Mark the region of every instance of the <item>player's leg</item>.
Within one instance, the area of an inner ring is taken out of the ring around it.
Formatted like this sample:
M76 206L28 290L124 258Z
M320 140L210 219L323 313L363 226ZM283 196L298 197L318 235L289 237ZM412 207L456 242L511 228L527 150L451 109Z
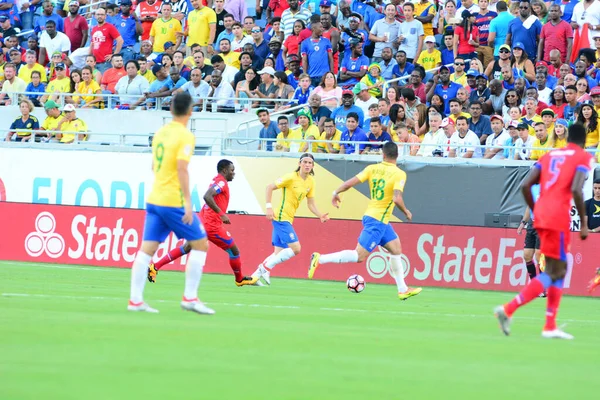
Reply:
M149 266L147 276L148 281L155 283L157 276L159 270L165 265L171 262L176 260L184 255L190 253L191 247L187 241L181 246L177 247L171 250L162 258L156 263L150 263Z
M536 266L534 261L534 257L536 250L536 242L540 243L536 233L536 231L532 228L527 227L526 231L523 255L524 260L526 265L528 276L529 274L530 279L534 279L537 275L537 271ZM537 248L539 250L539 244Z
M391 269L392 275L396 281L399 299L404 300L419 294L423 289L419 287L415 288L409 288L406 284L404 278L404 270L401 258L402 252L402 248L400 240L394 231L392 227L388 225L389 227L388 231L382 240L387 242L382 246L390 252ZM395 235L395 239L387 240L393 237Z
M266 283L270 285L270 274L272 269L277 265L299 254L302 249L292 225L288 222L284 222L272 221L273 228L272 235L272 243L274 247L274 252L261 263L256 271L252 275L253 277L257 276L265 280Z
M547 289L547 299L546 322L541 335L546 338L550 338L573 339L573 336L558 329L556 323L556 318L562 296L562 291L564 283L564 279L567 273L567 250L569 247L570 232L559 232L559 239L560 254L545 254L546 262L546 268L544 272L549 275L552 280L551 286Z
M215 245L227 253L229 257L229 263L235 277L235 281L237 286L253 285L258 281L258 277L245 277L242 272L242 264L239 250L234 240L224 226L220 226L222 227L209 229L207 231L208 240Z

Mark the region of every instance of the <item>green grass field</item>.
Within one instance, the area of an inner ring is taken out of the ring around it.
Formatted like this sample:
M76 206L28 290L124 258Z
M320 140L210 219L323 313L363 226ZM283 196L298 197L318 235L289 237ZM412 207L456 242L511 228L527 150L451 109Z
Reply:
M364 293L351 295L341 283L272 278L272 287L235 287L231 276L204 275L200 297L217 311L216 316L203 316L179 310L183 281L182 273L160 272L157 285L146 284L146 300L161 314L127 313L130 270L0 262L0 399L164 399L173 398L230 399L413 399L597 399L600 326L600 302L590 298L564 297L559 319L576 338L573 342L541 339L545 300L540 300L520 311L514 321L512 337L502 336L490 310L513 295L506 293L427 288L419 296L404 302L396 300L394 286L368 284Z

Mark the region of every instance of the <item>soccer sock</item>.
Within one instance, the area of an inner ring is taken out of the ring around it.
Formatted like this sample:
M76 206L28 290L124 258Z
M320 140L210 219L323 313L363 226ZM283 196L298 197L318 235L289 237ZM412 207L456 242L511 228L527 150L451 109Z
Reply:
M533 260L526 263L527 271L530 278L530 279L534 279L536 277L537 273L536 267L534 261L533 263Z
M556 318L558 310L562 296L562 289L564 281L565 280L561 279L552 283L552 284L547 290L547 299L546 322L543 330L553 330L557 329L556 322Z
M319 264L332 263L353 263L358 262L358 252L355 250L344 250L334 253L326 254L322 254L319 258Z
M143 293L147 277L148 268L152 258L151 256L141 251L138 251L131 270L131 282L130 301L135 304L143 302Z
M188 301L197 300L198 289L202 275L207 256L206 252L198 250L190 250L189 256L185 273L185 280L184 301Z
M160 270L163 266L181 257L188 253L184 250L184 246L182 244L182 246L175 248L170 251L162 258L156 263L154 265L156 269L156 270Z
M267 259L265 263L265 267L269 270L273 269L276 265L286 261L291 258L295 255L292 249L288 248L286 248L278 253L278 254L272 256Z
M401 255L391 255L391 268L393 277L396 281L398 292L401 293L407 292L408 288L404 280L404 271L402 267L401 259Z
M230 266L235 276L235 280L238 282L242 281L243 277L241 265L241 259L239 255L237 256L230 256L229 261Z
M504 306L505 312L509 317L520 307L528 303L539 296L543 291L549 287L552 283L550 276L545 273L542 273L530 281L528 285L511 301Z

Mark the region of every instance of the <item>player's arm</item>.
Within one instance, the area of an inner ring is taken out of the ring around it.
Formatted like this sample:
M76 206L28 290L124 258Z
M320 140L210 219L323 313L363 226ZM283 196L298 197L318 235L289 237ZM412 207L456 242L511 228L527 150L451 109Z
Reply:
M329 218L328 213L323 214L318 210L314 197L307 197L307 205L310 211L316 216L320 218L321 222L325 222L330 219Z
M541 167L537 162L527 176L521 186L521 191L524 198L529 209L534 209L534 201L531 189L533 185L538 184L540 180L540 171Z
M587 178L588 172L578 169L573 180L571 190L574 202L579 215L581 220L580 239L585 240L589 233L587 221L587 214L585 209L585 205L583 197L583 186Z
M354 177L346 181L337 189L333 192L333 196L332 203L334 207L339 208L339 205L341 201L341 199L339 195L344 192L361 183L362 182L357 176Z
M408 222L412 220L412 214L406 207L403 198L403 191L401 190L396 189L394 190L393 199L394 203L398 209L404 213L407 218Z
M531 212L529 207L527 207L523 217L518 227L517 232L519 235L521 234L523 229L529 221L530 219L530 214Z
M211 186L204 195L203 198L205 202L214 212L218 214L224 224L232 224L228 217L225 211L221 210L215 202L214 198L218 193L214 186Z
M272 183L268 185L267 184L265 197L266 203L266 215L267 219L272 220L274 216L272 208L271 200L272 200L273 191L279 189L274 183Z

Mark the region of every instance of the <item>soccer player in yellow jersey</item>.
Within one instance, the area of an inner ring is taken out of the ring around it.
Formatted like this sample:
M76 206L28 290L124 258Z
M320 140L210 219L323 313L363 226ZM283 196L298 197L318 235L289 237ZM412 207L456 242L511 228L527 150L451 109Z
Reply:
M172 121L158 130L153 139L152 147L153 161L152 165L155 179L151 192L147 200L145 221L142 245L132 266L131 291L128 311L159 312L143 302L143 292L147 276L149 264L159 245L173 231L177 237L185 239L191 247L185 273L185 288L181 305L182 309L203 314L214 314L214 310L207 307L198 299L197 294L207 255L208 245L206 232L197 215L193 213L190 192L188 166L195 147L195 136L186 128L192 113L193 100L187 92L175 94L172 100L171 107Z
M422 288L408 288L404 280L404 273L401 263L402 248L400 240L389 223L390 217L396 205L404 214L410 222L412 215L403 202L403 192L406 180L406 173L397 167L398 147L394 142L386 142L383 146L383 163L368 166L356 176L345 182L333 193L332 203L338 209L341 200L339 195L362 182L368 181L370 186L371 198L362 221L363 229L358 239L356 250L344 250L336 253L326 254L313 253L308 274L309 279L313 278L315 272L321 263L341 263L360 262L364 261L377 245L382 246L389 251L391 256L392 274L396 280L399 299L405 300L420 293Z
M295 172L289 173L281 177L274 183L268 185L266 189L266 218L272 221L273 228L272 237L272 243L275 251L262 262L252 276L261 278L270 286L270 273L275 266L299 254L301 249L300 243L292 224L297 210L302 200L306 198L308 208L315 215L320 218L321 222L325 222L330 219L327 213L323 214L319 211L314 200L315 188L315 181L313 177L314 157L308 153L303 153L300 158L299 165ZM273 208L271 201L273 190L283 189L281 203Z
M164 50L164 43L171 42L175 43L175 48L178 49L182 40L182 27L180 21L171 17L172 9L171 3L162 3L161 11L162 17L155 20L152 24L150 32L150 40L153 45L153 53L162 53Z

